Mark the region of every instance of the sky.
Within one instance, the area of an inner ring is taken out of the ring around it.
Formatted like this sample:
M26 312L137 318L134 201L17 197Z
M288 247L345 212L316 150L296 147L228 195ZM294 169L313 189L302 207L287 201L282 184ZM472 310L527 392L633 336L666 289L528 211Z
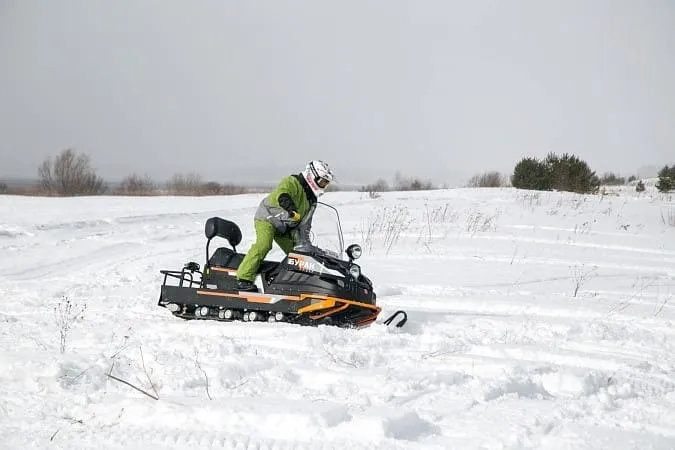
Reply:
M113 181L135 172L164 180L177 173L197 172L207 179L222 182L268 182L301 170L309 159L323 159L334 168L338 183L369 183L378 178L393 179L395 172L453 186L486 169L510 173L521 157L544 157L548 152L575 153L599 173L609 171L629 175L646 165L659 166L675 162L675 5L669 0L454 1L346 0L331 3L306 0L241 2L214 0L195 2L164 0L97 2L82 0L1 0L0 13L0 177L35 177L39 163L68 147L87 154L100 175Z

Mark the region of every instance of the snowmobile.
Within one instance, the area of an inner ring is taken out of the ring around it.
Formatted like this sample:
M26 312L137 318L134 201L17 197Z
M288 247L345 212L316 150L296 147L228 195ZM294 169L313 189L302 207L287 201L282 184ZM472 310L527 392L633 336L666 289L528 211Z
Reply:
M361 245L353 244L344 249L344 242L338 211L333 207L319 201L305 217L295 231L297 246L280 261L265 260L260 266L255 282L259 292L238 291L236 273L244 255L235 248L242 240L241 230L235 222L218 217L212 217L206 220L204 231L206 239L206 259L203 271L195 261L187 262L181 270L160 270L164 276L158 305L169 309L175 316L185 319L206 319L222 321L253 321L284 322L303 325L329 325L352 328L366 327L376 321L381 310L377 304L372 282L355 262L362 254ZM322 233L316 225L317 212L332 216L333 232ZM397 311L383 323L390 325L396 317L403 316L395 325L400 328L408 320L405 311ZM211 255L210 248L213 239L218 237L226 240L231 248L219 246ZM342 258L343 252L348 257L347 261Z

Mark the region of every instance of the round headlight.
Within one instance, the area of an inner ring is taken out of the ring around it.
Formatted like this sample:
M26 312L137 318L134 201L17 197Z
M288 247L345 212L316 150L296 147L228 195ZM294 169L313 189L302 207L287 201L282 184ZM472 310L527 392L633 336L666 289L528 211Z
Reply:
M356 244L351 244L346 250L347 255L349 258L354 260L360 258L362 254L362 249L360 245Z
M354 264L350 266L349 271L350 275L355 279L358 279L361 273L360 269L361 268L357 265Z

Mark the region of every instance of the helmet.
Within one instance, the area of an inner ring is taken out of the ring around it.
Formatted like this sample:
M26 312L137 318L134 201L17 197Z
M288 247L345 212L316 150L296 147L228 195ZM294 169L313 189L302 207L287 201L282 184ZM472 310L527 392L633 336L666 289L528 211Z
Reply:
M302 174L309 186L317 198L323 194L326 187L333 179L333 174L330 168L325 162L318 160L313 160L308 163L306 167L302 172Z

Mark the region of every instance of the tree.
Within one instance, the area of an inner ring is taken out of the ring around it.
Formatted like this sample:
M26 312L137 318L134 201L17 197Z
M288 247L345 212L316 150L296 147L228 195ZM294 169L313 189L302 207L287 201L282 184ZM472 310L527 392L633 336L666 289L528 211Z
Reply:
M661 192L668 192L675 189L675 164L671 168L666 164L658 173L658 181L656 185L657 189Z
M594 171L592 171L586 162L581 160L576 156L565 153L561 157L553 153L549 153L544 163L548 169L551 179L551 187L556 190L574 192L584 194L597 192L600 182Z
M516 164L511 180L513 187L521 189L542 190L551 190L551 179L548 167L542 162L534 158L523 158L523 159Z
M41 188L51 194L67 196L84 195L96 195L104 193L106 189L103 179L97 176L95 169L91 168L89 155L83 154L79 154L72 149L65 149L53 161L48 157L38 168L38 172Z
M543 161L532 158L524 158L516 165L511 180L514 187L523 189L567 191L581 193L592 193L597 192L601 181L590 168L586 162L573 155L567 154L560 156L550 152Z

